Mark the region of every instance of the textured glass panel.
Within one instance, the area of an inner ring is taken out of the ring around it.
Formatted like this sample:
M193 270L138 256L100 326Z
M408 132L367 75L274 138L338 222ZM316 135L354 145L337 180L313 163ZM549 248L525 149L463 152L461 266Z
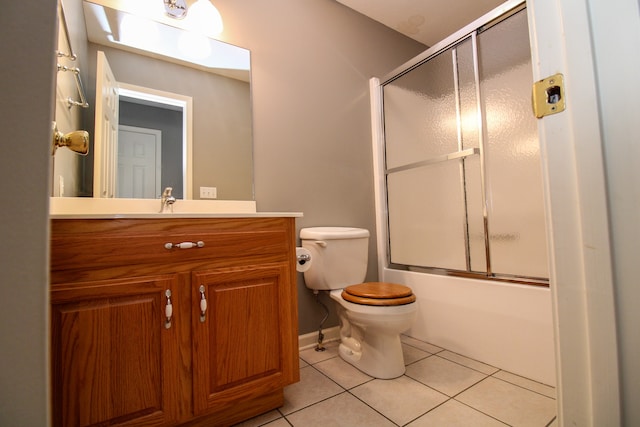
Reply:
M465 192L467 205L468 235L471 271L478 272L487 272L486 259L486 249L484 235L484 222L480 164L480 156L472 156L465 159L464 163L465 167Z
M480 162L480 156L467 157L464 161L464 183L467 207L468 233L468 239L470 258L470 270L477 272L486 272L486 251L484 235L484 221ZM470 38L457 45L456 51L460 107L460 129L462 137L462 149L478 148L480 139L479 134L479 117L476 90L473 55L473 46Z
M451 53L449 49L383 87L383 94L387 169L431 158L440 155L457 151L456 104L454 90L453 62Z
M486 171L490 246L492 271L497 274L510 274L534 277L548 277L545 228L540 157L536 122L531 110L531 89L532 75L526 13L522 11L480 34L478 40L481 92L485 121Z
M458 45L456 49L458 80L460 104L460 122L462 137L463 149L479 147L479 127L478 129L479 118L477 104L472 45L471 39L468 39Z
M387 179L388 189L390 246L391 262L406 265L466 270L465 232L464 203L460 181L460 160L439 163L416 169L390 174Z

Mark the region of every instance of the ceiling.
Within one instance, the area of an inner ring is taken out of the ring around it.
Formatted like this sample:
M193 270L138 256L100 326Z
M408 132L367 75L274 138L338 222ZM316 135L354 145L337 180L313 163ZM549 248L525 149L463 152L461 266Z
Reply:
M432 46L496 7L505 2L505 0L336 0L340 3L358 12L428 46Z

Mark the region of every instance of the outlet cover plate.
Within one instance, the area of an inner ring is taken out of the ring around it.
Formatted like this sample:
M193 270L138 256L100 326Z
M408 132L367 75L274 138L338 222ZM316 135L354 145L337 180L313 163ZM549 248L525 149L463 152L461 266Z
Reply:
M216 199L217 197L217 188L215 187L200 187L200 198L203 199Z

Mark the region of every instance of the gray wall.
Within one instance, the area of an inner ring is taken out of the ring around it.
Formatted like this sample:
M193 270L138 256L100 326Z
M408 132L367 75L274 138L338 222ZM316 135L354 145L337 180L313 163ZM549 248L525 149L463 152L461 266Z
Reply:
M215 4L224 18L225 28L223 38L230 43L250 49L252 54L252 89L254 113L254 158L256 199L258 211L300 211L305 216L297 220L297 228L315 226L351 226L367 228L373 233L370 242L368 280L377 280L374 202L368 83L370 77L381 77L422 51L425 47L333 1L321 0L278 0L243 2L232 0L216 0ZM298 274L300 334L316 331L323 314L304 285L302 275ZM337 320L333 314L325 326L337 325ZM331 302L323 298L333 310Z
M0 426L40 427L49 425L48 354L48 294L49 246L48 209L51 127L54 106L56 6L54 1L29 0L3 4L0 16L0 32L2 36L5 63L1 67L0 91L4 100L0 105L0 122L2 129L13 135L0 144L0 179L3 184L1 192L3 202L0 211L0 331Z

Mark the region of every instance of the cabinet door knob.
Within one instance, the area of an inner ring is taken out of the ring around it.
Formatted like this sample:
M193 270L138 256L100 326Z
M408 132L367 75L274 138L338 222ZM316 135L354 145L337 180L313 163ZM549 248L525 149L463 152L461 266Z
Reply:
M205 287L204 285L200 285L199 289L200 295L200 322L205 322L206 318L207 303L205 293Z
M165 292L166 299L165 314L165 328L168 329L171 327L173 310L172 305L171 298L171 290L167 289Z

